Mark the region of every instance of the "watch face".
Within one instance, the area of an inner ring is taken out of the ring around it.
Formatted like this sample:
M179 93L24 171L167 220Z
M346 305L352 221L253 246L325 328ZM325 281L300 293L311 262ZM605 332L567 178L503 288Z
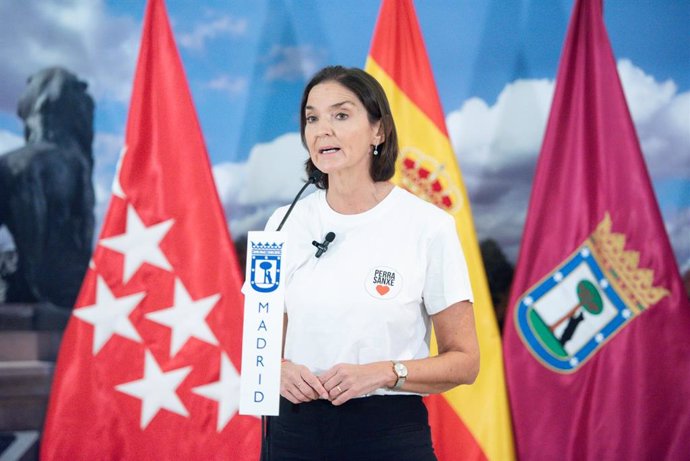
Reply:
M395 366L395 370L397 375L401 377L406 377L407 373L407 369L405 365L401 363L396 363Z

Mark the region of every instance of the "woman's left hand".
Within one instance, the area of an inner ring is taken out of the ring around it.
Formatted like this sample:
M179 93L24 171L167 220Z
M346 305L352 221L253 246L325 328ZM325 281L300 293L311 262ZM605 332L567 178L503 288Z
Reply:
M337 364L318 377L328 392L331 401L333 405L340 405L353 398L364 395L382 387L386 387L390 383L395 381L395 373L390 362L377 362L363 365L347 364Z

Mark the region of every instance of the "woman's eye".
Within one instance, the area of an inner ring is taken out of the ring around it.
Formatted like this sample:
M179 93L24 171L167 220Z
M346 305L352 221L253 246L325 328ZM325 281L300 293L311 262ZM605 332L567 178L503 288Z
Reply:
M306 123L311 124L309 123L314 123L316 121L316 117L312 115L313 116L306 116L305 121L306 119Z
M338 120L344 120L348 118L348 114L342 113L337 113L335 117Z

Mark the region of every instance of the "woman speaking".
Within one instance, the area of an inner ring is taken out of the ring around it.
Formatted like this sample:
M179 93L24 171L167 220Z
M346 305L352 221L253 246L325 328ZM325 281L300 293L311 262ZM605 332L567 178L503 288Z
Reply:
M289 233L289 259L281 277L286 283L286 290L280 416L269 418L263 454L265 460L435 460L423 395L443 392L462 384L471 384L478 374L479 358L468 270L451 215L390 183L398 154L396 129L385 94L378 81L360 69L335 66L321 69L304 88L300 111L302 142L310 154L305 166L309 176L317 169L324 174L315 182L319 190L297 203L283 229ZM274 231L289 209L283 206L272 215L265 229ZM432 324L438 345L438 355L428 356Z

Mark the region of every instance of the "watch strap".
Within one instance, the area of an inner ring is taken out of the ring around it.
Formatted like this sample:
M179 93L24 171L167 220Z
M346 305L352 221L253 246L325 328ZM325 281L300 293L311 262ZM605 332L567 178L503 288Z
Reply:
M400 362L392 361L393 365L394 372L396 373L397 379L392 389L398 390L399 389L403 386L406 380L407 376L407 374L401 374L398 370L398 369L397 365L402 362Z

